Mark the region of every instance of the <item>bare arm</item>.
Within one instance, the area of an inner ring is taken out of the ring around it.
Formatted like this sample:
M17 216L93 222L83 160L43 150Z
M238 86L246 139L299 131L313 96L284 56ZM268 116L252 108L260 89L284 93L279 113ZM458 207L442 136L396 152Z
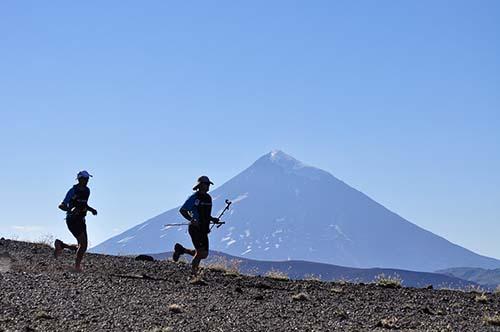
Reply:
M191 220L193 219L191 214L188 210L184 209L180 209L180 211L179 211L184 218L189 221L193 221Z
M87 210L91 212L94 216L97 215L97 210L93 208L88 205L87 206Z
M63 202L64 203L62 203L57 207L61 210L67 212L70 210L68 206Z

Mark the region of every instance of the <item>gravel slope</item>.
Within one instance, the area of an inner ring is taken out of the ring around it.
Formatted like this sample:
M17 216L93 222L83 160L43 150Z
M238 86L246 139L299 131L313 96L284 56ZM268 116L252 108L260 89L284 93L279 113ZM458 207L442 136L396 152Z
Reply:
M484 317L500 314L500 295L487 293L483 299L475 292L408 288L390 289L371 284L356 284L312 281L282 281L269 278L227 275L222 271L204 269L205 284L192 284L188 281L189 265L167 261L141 262L131 258L89 254L84 261L85 272L78 274L67 271L75 256L67 251L58 261L53 258L51 248L45 245L0 239L0 331L271 331L386 331L392 328L407 331L500 331L500 327L485 323Z

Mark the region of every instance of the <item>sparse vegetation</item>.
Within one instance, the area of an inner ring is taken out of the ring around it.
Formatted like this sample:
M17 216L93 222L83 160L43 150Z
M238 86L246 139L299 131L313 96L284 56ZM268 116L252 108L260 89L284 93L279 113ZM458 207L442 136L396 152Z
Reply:
M348 284L349 282L349 280L342 278L343 279L339 279L335 281L334 280L334 284L343 285L341 286Z
M494 293L494 294L499 295L500 295L500 285L498 285L495 290Z
M298 293L300 294L293 295L292 298L293 301L309 301L310 299L309 295L305 293Z
M246 269L245 274L245 275L250 276L256 276L261 275L259 268L256 266L249 269Z
M341 309L336 309L334 312L336 317L337 317L342 320L344 320L348 318L348 315L346 311Z
M7 238L13 241L17 241L21 239L20 238L18 234L14 234L10 236Z
M402 286L402 280L398 275L390 276L385 276L383 273L375 277L375 282L378 286L386 288L401 288Z
M500 326L500 314L497 314L493 316L485 316L484 318L484 322L489 325L498 326Z
M35 243L45 245L52 247L53 247L54 241L55 239L53 235L51 234L43 234L35 241L33 242Z
M343 291L342 287L332 287L331 291L334 293L341 294L339 293L343 293Z
M385 328L388 329L396 329L398 328L397 324L398 320L396 317L391 317L389 318L381 319L377 325L379 327Z
M476 302L481 303L486 303L488 302L488 298L485 293L483 293L479 295L476 295L475 300Z
M182 313L182 311L183 311L181 306L177 304L171 304L168 308L170 312L175 313Z
M174 331L172 327L157 327L150 330L148 331L150 332L172 332Z
M53 319L53 317L44 311L40 310L38 311L37 311L35 315L36 319Z
M317 275L311 274L307 274L304 276L304 280L311 281L321 281L321 275L315 276Z
M240 271L239 267L242 261L234 259L230 260L224 257L217 257L217 258L213 260L208 264L207 263L206 267L212 270L223 272L224 272L225 275L234 276L240 275Z
M272 269L266 273L266 277L268 277L275 280L280 280L285 281L289 280L289 279L288 275L284 272L278 270Z
M200 276L195 277L190 280L190 284L194 285L203 286L207 285L207 283L204 279L203 281L202 275L198 275Z
M465 288L465 292L476 293L480 294L484 294L485 292L485 291L481 286L477 285L470 285Z

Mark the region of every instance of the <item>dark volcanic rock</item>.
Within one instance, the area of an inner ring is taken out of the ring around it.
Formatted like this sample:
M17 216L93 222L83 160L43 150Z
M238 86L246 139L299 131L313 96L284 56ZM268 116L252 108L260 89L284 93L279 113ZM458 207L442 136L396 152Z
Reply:
M139 255L135 257L135 260L138 261L149 261L151 262L155 260L152 256L146 255Z
M143 262L132 258L89 254L84 259L84 273L69 273L69 267L73 264L74 254L65 251L58 261L53 258L51 248L43 245L4 240L1 249L12 258L10 269L0 274L0 331L152 331L156 329L163 331L363 331L397 329L405 331L494 331L499 328L493 325L500 312L500 294L487 294L488 303L476 301L477 294L460 291L407 288L384 288L373 284L359 285L343 282L339 283L310 281L282 281L269 278L227 275L222 271L202 269L204 286L189 282L190 264L165 261Z

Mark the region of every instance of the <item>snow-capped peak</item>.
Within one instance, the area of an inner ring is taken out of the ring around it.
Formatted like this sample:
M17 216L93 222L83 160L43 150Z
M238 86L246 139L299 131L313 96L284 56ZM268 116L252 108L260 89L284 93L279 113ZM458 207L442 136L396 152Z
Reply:
M307 167L307 165L280 150L272 150L267 156L271 162L272 162L284 168L289 169L295 169L293 170L300 169L306 167Z

